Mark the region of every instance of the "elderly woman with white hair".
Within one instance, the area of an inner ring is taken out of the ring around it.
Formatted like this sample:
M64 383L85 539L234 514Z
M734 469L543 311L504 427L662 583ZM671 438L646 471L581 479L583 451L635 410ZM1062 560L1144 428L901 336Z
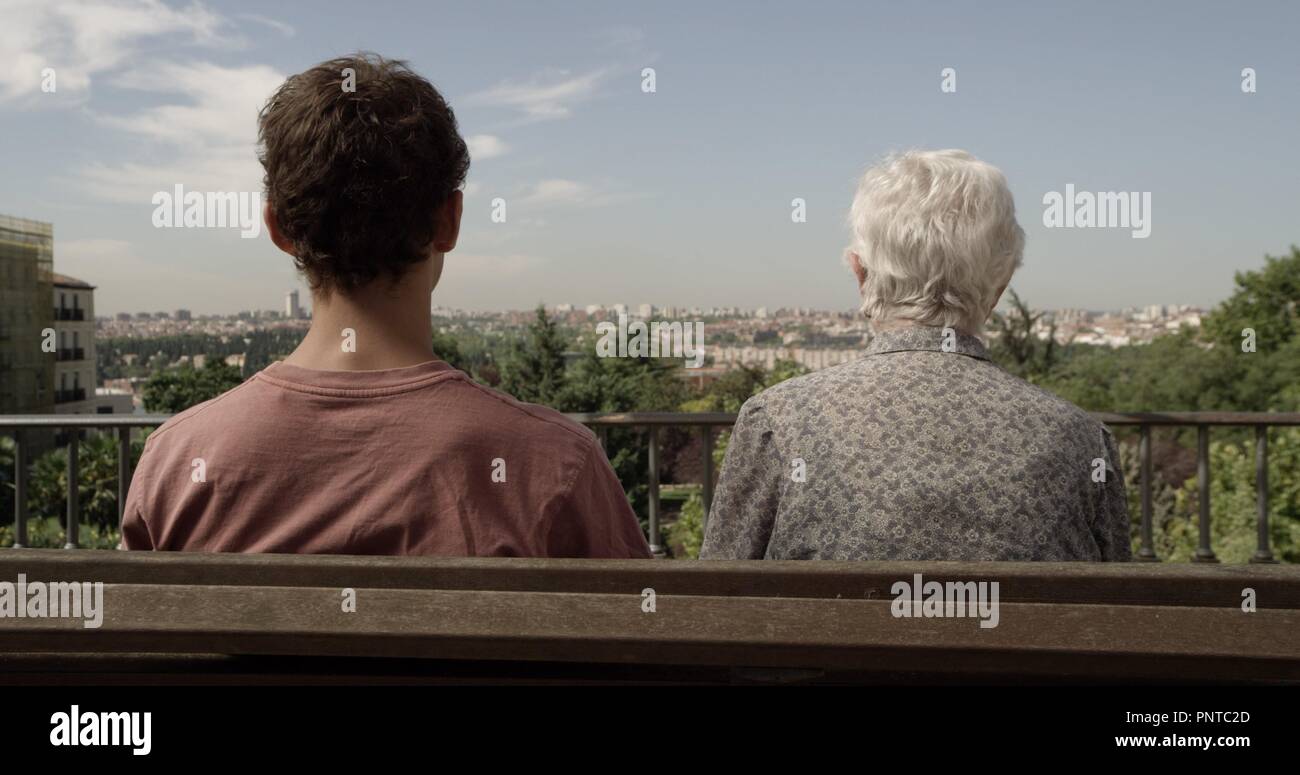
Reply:
M979 335L1022 259L1024 235L1015 218L1013 199L1001 171L960 150L896 154L864 173L851 209L852 244L845 258L855 274L873 334L863 358L782 383L750 399L741 410L730 441L700 556L706 559L957 560L1129 560L1129 519L1115 442L1105 427L1075 406L1012 375L990 361Z

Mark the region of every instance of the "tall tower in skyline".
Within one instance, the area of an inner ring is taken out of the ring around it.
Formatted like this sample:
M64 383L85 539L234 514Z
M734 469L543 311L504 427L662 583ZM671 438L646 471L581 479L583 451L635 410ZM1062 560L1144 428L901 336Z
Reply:
M299 293L297 289L286 291L285 300L285 309L284 314L287 319L298 319L302 317L301 310L299 303Z

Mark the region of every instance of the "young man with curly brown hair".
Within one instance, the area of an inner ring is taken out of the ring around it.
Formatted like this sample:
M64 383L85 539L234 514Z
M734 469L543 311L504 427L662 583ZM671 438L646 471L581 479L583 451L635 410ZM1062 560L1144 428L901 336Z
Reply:
M150 436L131 485L121 527L124 549L242 552L608 557L649 557L648 547L620 484L592 432L548 408L526 404L480 385L436 357L432 349L431 295L458 237L469 156L451 108L433 86L401 62L362 53L322 63L285 81L259 116L260 158L265 170L265 219L272 242L292 258L313 289L312 327L296 351L233 390L179 414Z

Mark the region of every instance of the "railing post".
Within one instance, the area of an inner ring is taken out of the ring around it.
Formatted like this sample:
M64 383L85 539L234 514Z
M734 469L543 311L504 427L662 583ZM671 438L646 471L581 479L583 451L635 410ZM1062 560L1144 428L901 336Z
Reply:
M700 434L703 451L703 486L702 490L703 510L702 529L706 528L712 505L713 495L713 442L712 425L700 425Z
M79 435L80 431L74 426L69 436L67 452L68 457L67 470L68 489L67 494L67 520L65 549L78 549L79 515L79 493L78 470Z
M653 556L658 559L664 557L664 550L660 542L659 528L660 484L659 459L659 429L657 425L650 425L648 430L649 442L648 452L649 482L648 528L649 536L649 546Z
M26 435L22 429L15 429L14 433L15 489L14 493L15 501L14 517L15 521L15 533L14 548L21 548L27 545L28 534L27 491Z
M1197 463L1199 494L1199 544L1192 561L1198 562L1218 562L1211 546L1210 499L1211 492L1209 460L1209 427L1203 424L1197 426Z
M1268 477L1268 425L1256 425L1255 429L1256 439L1256 455L1257 517L1257 550L1251 559L1251 563L1275 563L1276 561L1271 551L1268 520L1269 504Z
M1140 469L1141 519L1140 544L1137 559L1141 561L1160 561L1153 547L1152 475L1151 426L1143 423L1140 427Z
M130 448L131 428L127 426L118 429L118 477L117 504L119 531L124 515L124 511L132 473Z

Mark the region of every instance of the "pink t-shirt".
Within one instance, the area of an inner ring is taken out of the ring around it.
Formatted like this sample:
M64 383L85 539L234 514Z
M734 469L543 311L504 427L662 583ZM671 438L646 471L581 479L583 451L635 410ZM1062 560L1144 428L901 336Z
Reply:
M177 415L149 436L130 488L121 530L123 548L217 552L645 558L650 552L622 488L592 431L551 409L521 402L478 384L444 362L435 360L409 367L375 371L317 371L277 362L229 392Z

